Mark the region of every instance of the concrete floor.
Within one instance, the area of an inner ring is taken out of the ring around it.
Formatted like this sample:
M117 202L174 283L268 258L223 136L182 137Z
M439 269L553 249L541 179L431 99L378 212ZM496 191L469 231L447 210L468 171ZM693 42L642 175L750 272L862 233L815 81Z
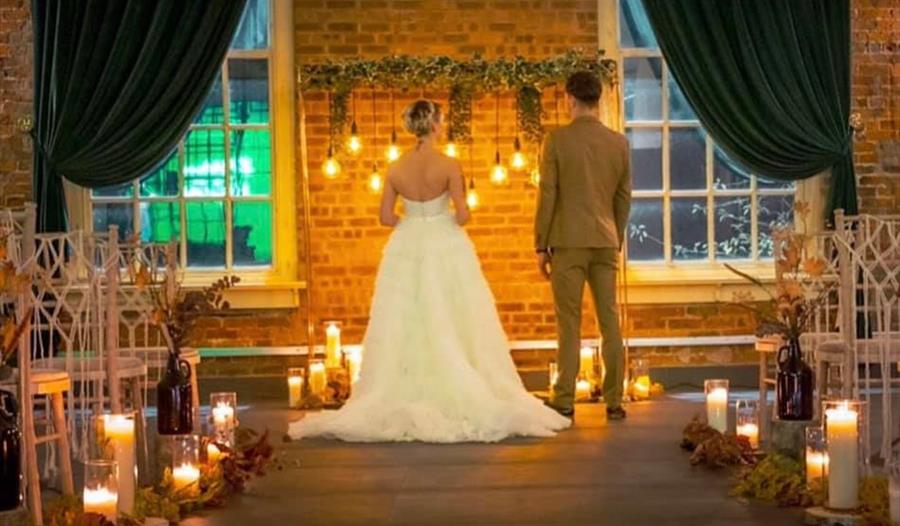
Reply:
M492 445L354 444L317 440L280 444L286 469L272 472L225 508L184 522L189 526L302 525L306 526L393 525L544 525L689 525L802 525L802 513L742 502L729 496L729 473L690 468L687 455L677 447L683 425L704 406L681 399L665 398L628 405L629 417L625 422L606 422L602 405L578 405L576 426L553 439L515 439ZM240 414L241 423L258 429L269 427L276 439L285 432L288 422L302 417L302 412L283 410L283 400L255 388L250 394L238 390L242 405L249 404Z

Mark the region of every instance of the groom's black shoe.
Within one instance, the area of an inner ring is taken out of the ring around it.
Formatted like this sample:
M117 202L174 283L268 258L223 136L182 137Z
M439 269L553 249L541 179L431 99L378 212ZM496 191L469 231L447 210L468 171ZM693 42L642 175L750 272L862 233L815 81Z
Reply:
M575 413L574 408L564 408L558 407L547 401L543 404L552 409L562 416L567 418L574 419L574 415Z
M607 420L624 420L627 415L625 410L620 406L613 408L607 408L606 411L607 416Z

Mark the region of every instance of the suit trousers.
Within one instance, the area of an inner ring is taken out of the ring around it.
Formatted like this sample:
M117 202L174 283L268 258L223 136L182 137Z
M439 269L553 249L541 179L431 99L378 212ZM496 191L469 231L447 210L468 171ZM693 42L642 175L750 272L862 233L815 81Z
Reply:
M573 406L575 395L575 387L580 365L580 334L584 286L586 281L591 290L602 337L602 353L606 374L602 389L607 408L617 408L622 402L624 375L624 347L619 323L616 293L618 250L611 248L554 248L551 257L551 281L554 298L558 330L558 378L552 389L550 403L558 408L567 409Z

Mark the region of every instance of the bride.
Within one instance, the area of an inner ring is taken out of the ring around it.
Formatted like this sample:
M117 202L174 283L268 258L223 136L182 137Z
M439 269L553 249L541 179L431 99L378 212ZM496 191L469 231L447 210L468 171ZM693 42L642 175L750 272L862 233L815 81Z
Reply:
M417 146L391 166L381 201L380 222L394 229L386 246L376 280L369 323L363 342L363 359L358 380L347 403L338 411L312 414L290 425L289 434L294 438L317 436L353 441L495 442L511 436L549 437L571 424L526 391L510 357L508 343L496 311L493 296L482 273L473 245L461 226L470 218L460 163L435 149L443 127L439 104L421 99L407 108L403 115L406 129L417 137ZM405 216L399 217L394 211L398 196L404 205Z

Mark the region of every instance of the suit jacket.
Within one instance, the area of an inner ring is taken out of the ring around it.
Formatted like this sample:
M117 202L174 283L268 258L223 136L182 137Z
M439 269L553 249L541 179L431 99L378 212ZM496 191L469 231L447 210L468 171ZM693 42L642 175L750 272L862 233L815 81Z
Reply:
M535 249L556 248L621 248L630 211L632 183L628 142L622 134L612 131L592 116L582 116L549 134L544 146L535 225Z

